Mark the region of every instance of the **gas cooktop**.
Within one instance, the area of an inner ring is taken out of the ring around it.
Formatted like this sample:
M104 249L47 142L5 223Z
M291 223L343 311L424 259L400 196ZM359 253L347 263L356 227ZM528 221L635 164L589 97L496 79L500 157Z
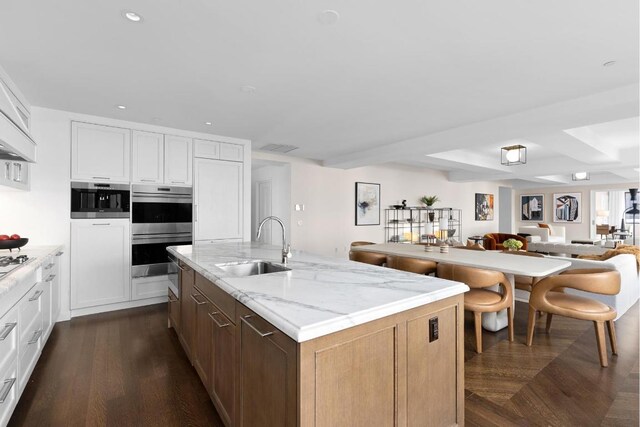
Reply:
M30 260L27 255L19 255L15 257L11 256L0 256L0 279L6 275L13 270L19 267L25 263Z

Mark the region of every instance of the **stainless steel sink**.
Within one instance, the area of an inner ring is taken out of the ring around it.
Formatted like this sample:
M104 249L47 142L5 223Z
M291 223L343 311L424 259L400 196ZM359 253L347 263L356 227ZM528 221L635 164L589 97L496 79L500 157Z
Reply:
M219 268L226 272L235 276L241 277L259 275L272 273L286 271L290 271L291 269L280 265L262 261L255 261L257 262L234 263L215 265Z

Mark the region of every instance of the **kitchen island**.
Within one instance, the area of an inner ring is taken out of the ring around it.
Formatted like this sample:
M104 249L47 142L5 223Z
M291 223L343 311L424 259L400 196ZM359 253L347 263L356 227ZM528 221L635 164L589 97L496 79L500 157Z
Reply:
M265 425L440 425L463 424L463 293L469 288L460 283L296 251L288 266L290 270L243 277L223 269L225 265L263 261L280 264L280 248L253 243L223 243L167 248L180 266L178 295L170 292L169 313L170 325L174 327L186 352L207 389L225 424L242 426Z

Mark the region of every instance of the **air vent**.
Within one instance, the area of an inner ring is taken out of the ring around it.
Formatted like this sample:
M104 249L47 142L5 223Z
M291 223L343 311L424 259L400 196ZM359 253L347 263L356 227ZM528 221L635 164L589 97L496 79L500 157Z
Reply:
M258 150L263 151L282 153L286 153L290 152L299 148L299 147L289 145L273 144L267 144Z

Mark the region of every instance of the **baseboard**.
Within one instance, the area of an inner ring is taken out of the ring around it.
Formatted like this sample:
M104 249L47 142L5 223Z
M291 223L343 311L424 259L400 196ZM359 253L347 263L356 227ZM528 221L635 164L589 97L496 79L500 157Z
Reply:
M108 312L126 309L139 307L167 302L169 297L165 296L160 296L162 297L148 298L149 299L131 301L120 303L85 308L73 310L70 313L70 318L73 318L88 315Z

